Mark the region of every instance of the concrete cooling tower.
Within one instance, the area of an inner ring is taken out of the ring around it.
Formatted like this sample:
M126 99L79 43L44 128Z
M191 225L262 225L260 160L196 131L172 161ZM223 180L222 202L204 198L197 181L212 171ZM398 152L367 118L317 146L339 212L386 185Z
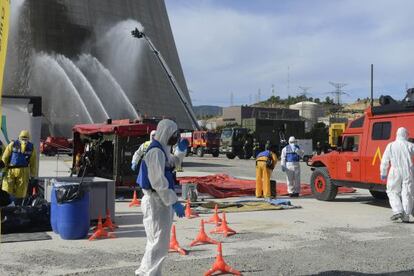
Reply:
M4 94L42 96L43 110L44 115L43 134L71 136L71 127L78 123L104 122L107 118L118 119L128 118L135 119L141 115L174 118L181 128L192 128L192 124L179 99L158 61L144 40L132 37L131 31L137 27L144 31L161 53L172 71L187 100L191 103L171 30L164 0L13 0L12 7L10 34L4 88Z

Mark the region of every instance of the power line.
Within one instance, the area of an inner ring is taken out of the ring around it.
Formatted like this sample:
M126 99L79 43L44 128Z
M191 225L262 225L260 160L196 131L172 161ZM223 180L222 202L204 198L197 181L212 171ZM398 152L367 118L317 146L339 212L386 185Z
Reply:
M339 83L331 82L330 80L329 84L331 84L334 88L335 86L335 91L329 92L327 93L333 94L335 96L336 102L339 106L341 103L341 96L344 95L348 95L347 93L342 90L342 88L346 86L348 84L344 83Z
M307 98L307 95L311 93L308 93L308 92L311 88L312 87L307 87L299 86L299 89L303 90L301 91L303 92L299 95L304 97Z

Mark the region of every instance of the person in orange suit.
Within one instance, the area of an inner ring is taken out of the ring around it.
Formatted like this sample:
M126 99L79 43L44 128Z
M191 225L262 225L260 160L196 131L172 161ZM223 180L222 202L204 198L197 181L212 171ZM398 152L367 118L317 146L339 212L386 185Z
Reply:
M274 148L270 145L266 145L265 151L260 152L256 157L256 189L255 193L257 198L271 198L270 178L278 160Z

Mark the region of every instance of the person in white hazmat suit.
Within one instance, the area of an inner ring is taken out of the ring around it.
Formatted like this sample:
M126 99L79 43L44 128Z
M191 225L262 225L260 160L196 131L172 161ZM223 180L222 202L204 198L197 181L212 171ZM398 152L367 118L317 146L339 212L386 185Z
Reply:
M173 215L173 209L178 217L184 217L184 206L178 202L178 199L174 189L175 180L172 172L175 165L184 157L185 152L176 151L173 156L171 153L171 147L176 144L179 138L179 134L177 124L167 118L159 122L154 139L148 148L141 163L140 170L138 175L137 182L143 190L144 195L142 201L143 222L147 238L146 249L139 268L135 271L135 275L139 275L152 276L161 275L163 263L168 254Z
M287 179L287 184L288 192L290 197L298 197L300 193L301 182L300 175L300 164L299 162L304 153L297 144L297 142L294 136L291 136L288 141L290 143L282 149L281 156L281 163L282 171L286 173Z
M150 134L150 140L147 141L141 144L140 146L135 152L132 158L131 165L132 172L133 171L137 171L140 161L143 157L147 149L153 140L155 136L156 132L154 129Z
M393 213L390 220L395 221L400 219L404 222L409 222L409 216L412 212L413 208L414 184L414 169L412 160L414 155L414 144L408 141L409 134L406 128L402 127L397 130L396 136L396 140L388 144L383 155L380 167L380 175L382 181L387 181L387 193Z

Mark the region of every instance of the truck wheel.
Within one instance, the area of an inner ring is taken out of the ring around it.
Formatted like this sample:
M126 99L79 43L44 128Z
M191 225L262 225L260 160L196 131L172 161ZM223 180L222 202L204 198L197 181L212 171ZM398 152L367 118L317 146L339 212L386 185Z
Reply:
M214 157L219 157L219 152L217 151L215 152L213 152L212 155Z
M196 153L197 151L197 156L199 157L203 157L204 155L204 151L202 147L198 147Z
M330 201L334 200L337 194L338 188L337 186L333 185L331 179L327 170L325 167L319 167L321 168L316 168L311 177L311 189L313 194L318 200L325 201Z
M228 159L234 159L235 157L236 156L232 153L227 153L226 156Z
M383 200L389 199L388 198L387 194L386 192L382 192L378 191L370 190L371 195L376 199Z
M244 154L238 154L237 157L242 160L245 159L244 156Z

